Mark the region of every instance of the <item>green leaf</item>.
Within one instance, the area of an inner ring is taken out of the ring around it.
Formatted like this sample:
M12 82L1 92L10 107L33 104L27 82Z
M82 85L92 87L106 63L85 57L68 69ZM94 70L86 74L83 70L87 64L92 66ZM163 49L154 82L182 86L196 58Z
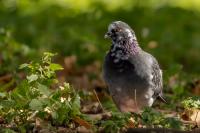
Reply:
M44 52L44 57L47 56L48 58L52 57L56 55L56 53L46 52Z
M63 68L61 65L53 63L50 64L50 69L53 71L60 70L64 69Z
M1 132L8 133L16 133L14 130L10 129L2 129L1 131L0 129Z
M80 99L79 95L75 95L73 99L72 106L71 104L72 108L72 114L75 116L79 114L80 114Z
M51 115L53 119L57 119L58 117L58 113L56 112L52 112Z
M29 104L30 108L33 110L42 110L44 108L42 107L43 105L42 101L41 101L37 99L32 99L32 100Z
M200 109L200 97L198 96L192 96L194 97L190 97L182 101L182 103L185 109L186 108L190 109L193 108Z
M27 78L29 82L29 83L37 80L38 78L39 77L35 74L31 74L33 75L27 76Z
M23 64L22 63L19 67L19 69L22 69L30 65L26 63Z
M56 55L56 54L48 52L45 52L42 58L42 62L44 63L51 64L52 58L50 58Z
M2 108L13 108L16 104L14 100L2 100L1 102L0 100L0 105L4 107Z
M47 86L46 86L42 84L38 83L38 88L41 94L48 96L51 94L51 93Z
M0 92L0 97L3 98L6 96L6 93Z

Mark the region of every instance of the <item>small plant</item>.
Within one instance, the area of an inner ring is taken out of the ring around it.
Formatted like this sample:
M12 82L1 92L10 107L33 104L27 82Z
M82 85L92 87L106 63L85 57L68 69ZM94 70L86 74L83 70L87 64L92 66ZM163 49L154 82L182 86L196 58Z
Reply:
M163 115L161 113L157 112L154 110L150 108L145 108L141 114L141 116L142 124L148 126L155 126L162 127L161 123L164 119Z
M70 123L74 118L81 115L80 110L80 99L79 95L75 91L67 82L62 86L58 86L55 72L63 68L59 65L52 62L52 57L56 54L49 53L45 53L40 62L32 62L28 64L22 64L19 69L25 69L29 72L25 80L23 80L19 86L12 91L7 93L0 93L0 114L4 119L6 123L12 123L17 126L21 126L24 127L29 123L33 122L38 117L44 120L50 120L53 124L60 125L66 125ZM54 87L54 91L51 86L57 86L59 87Z
M151 108L144 108L144 109L140 114L134 113L124 113L118 112L112 113L112 117L108 120L102 120L101 123L101 127L103 127L103 131L106 132L113 132L113 133L125 131L128 128L142 128L140 127L147 128L170 128L179 129L183 129L183 126L181 122L176 118L169 117L165 117L164 114L161 113L156 111Z
M184 108L189 109L193 108L194 109L200 109L200 97L190 97L182 101L182 103L184 107Z
M180 129L182 128L182 124L181 123L178 119L170 117L167 117L167 118L162 114L161 113L156 111L151 108L145 108L141 114L141 117L142 125L145 125L147 127L158 127L173 128Z
M112 116L111 119L103 121L101 121L101 125L106 133L114 133L121 132L123 128L127 125L131 116L131 114L130 113L126 113L115 112L111 114L113 115Z

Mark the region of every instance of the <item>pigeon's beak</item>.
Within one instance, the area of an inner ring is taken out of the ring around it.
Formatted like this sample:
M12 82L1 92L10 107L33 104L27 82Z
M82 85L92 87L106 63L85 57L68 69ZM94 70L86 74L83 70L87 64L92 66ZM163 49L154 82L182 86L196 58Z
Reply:
M111 33L109 32L107 32L104 37L105 39L110 38L111 38Z

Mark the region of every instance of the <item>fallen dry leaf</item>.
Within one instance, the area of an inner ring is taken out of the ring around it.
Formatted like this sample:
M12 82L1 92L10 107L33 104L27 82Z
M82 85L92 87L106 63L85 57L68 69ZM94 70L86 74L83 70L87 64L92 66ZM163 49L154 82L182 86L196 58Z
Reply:
M194 86L192 90L195 95L200 95L200 80L198 80L194 82Z
M93 120L107 120L111 118L112 116L111 112L103 112L105 113L93 114L86 114Z
M131 117L128 122L127 127L128 128L135 128L136 127L134 118Z
M78 133L93 133L93 131L92 130L87 128L84 126L79 126L77 129Z
M182 119L186 121L190 121L195 122L198 127L200 127L200 110L198 109L185 109L181 116Z
M79 117L75 117L73 120L80 125L86 127L87 129L91 129L92 127L92 125L91 124L84 120Z
M56 132L59 133L71 133L75 132L75 131L69 128L59 127L58 128Z
M72 56L65 57L64 60L64 68L66 73L73 73L75 69L75 66L77 61L77 57L74 55L70 55Z
M102 111L102 110L98 102L90 102L84 105L83 106L81 110L82 113L89 114L95 114L103 112Z

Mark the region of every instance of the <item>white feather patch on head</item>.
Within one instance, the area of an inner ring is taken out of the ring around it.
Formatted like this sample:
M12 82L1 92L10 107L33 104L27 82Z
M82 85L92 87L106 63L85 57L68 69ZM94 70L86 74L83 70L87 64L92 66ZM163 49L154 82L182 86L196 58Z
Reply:
M111 30L116 28L117 27L113 24L110 24L108 27L108 31L112 31Z
M162 78L163 73L161 69L160 68L160 74Z
M133 37L133 36L130 30L128 29L126 29L126 33L127 32L129 37Z
M152 66L154 62L152 58L148 58L148 62L150 66Z
M133 34L129 29L126 29L127 34L128 32L128 37L132 38L133 40L137 40L136 36L134 35Z
M115 21L115 23L120 24L118 23L122 23L122 21Z

